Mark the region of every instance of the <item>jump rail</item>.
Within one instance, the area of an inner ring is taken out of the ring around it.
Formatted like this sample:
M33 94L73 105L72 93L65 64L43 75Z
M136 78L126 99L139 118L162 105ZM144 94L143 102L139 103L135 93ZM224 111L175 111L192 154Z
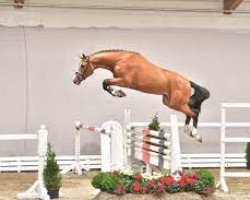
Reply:
M222 103L221 108L221 155L220 174L220 180L218 184L217 183L217 188L221 188L224 192L228 192L229 191L226 183L226 177L250 177L250 173L244 172L227 172L225 171L226 163L226 157L225 159L226 151L226 143L243 143L250 142L250 138L248 137L243 137L239 138L233 137L226 137L226 129L227 125L226 120L226 109L229 108L250 108L250 103Z
M110 171L121 169L122 169L123 165L123 150L122 129L121 125L117 122L113 121L108 121L104 123L101 127L90 126L86 126L81 123L80 121L76 121L75 124L75 160L73 164L61 171L62 174L66 174L68 172L72 170L78 174L79 175L81 175L83 169L88 170L90 170L89 169L88 165L84 165L81 163L80 144L80 140L81 130L85 130L98 132L100 133L101 155L101 171L105 172Z
M126 155L126 164L131 166L131 159L143 160L146 164L146 172L151 173L154 165L163 168L170 169L171 173L181 170L179 137L177 117L175 115L171 115L170 118L171 133L167 133L162 131L154 131L146 129L141 129L141 127L147 127L149 123L138 123L130 122L130 110L125 110L125 119L124 126L126 130L124 134L124 141L126 141L125 146L126 152L125 150L124 158ZM134 126L135 124L139 125L139 128Z
M38 168L38 179L26 192L17 194L17 199L36 199L49 200L50 198L47 194L47 190L44 186L44 181L43 176L45 160L47 152L47 141L48 131L46 130L44 125L41 125L40 129L37 132L37 134L0 134L0 141L19 140L37 140L38 144L38 154L39 158L38 163L39 167Z

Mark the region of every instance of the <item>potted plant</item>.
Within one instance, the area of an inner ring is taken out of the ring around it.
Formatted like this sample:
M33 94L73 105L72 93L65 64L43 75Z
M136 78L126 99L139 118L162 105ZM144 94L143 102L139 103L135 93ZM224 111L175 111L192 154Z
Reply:
M148 126L149 131L150 130L159 131L161 130L160 124L158 120L157 114L155 114L151 122Z
M248 142L247 145L246 152L245 150L246 154L246 165L247 169L250 169L250 142Z
M48 195L49 195L51 199L55 199L59 198L59 190L61 186L62 182L62 177L61 177L59 165L57 163L55 159L56 155L52 148L50 144L48 144L48 148L46 165L44 171L44 177L45 187L46 187L48 191Z

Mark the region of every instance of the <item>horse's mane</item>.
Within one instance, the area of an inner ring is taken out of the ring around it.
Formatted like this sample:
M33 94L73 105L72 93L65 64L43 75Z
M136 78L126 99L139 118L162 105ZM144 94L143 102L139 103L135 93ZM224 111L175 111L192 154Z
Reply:
M110 49L108 50L101 50L96 52L92 54L91 55L91 56L102 53L108 53L111 52L109 53L114 52L122 52L135 53L139 53L137 52L128 50L118 49Z

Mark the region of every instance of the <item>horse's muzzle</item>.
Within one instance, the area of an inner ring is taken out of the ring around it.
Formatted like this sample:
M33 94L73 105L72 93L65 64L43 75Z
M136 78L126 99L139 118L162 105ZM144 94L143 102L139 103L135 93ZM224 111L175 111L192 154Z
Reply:
M74 84L79 85L80 85L81 81L77 78L76 77L73 81Z

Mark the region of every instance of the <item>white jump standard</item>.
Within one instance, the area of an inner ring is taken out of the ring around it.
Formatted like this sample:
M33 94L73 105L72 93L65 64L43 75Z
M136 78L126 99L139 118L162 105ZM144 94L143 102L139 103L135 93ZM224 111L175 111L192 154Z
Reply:
M0 134L0 141L19 140L37 140L38 144L39 167L38 170L38 180L34 183L32 187L25 192L23 193L18 193L16 198L22 200L27 199L36 199L49 200L50 198L47 194L47 190L44 186L44 182L43 175L45 162L47 151L47 142L48 131L46 130L44 125L42 125L40 129L40 130L37 131L37 134Z
M140 127L147 127L148 123L142 123L136 122L137 123L129 122L129 117L130 111L127 110L125 118L127 122L127 131L125 132L126 140L125 138L126 144L127 164L129 165L131 164L131 160L136 159L142 161L146 164L146 171L151 174L152 170L152 165L156 166L161 168L168 169L173 173L181 170L180 151L179 138L177 117L174 115L170 115L171 134L163 131L154 131L146 129Z
M87 126L83 125L80 121L76 121L78 122L75 122L75 132L76 130L75 139L75 160L73 164L72 165L61 172L62 174L66 174L68 172L72 170L78 174L78 175L82 175L82 170L89 170L89 167L87 165L83 165L80 161L80 140L81 130L85 130L98 132L100 133L101 155L101 171L106 172L122 169L123 167L123 144L122 127L118 122L112 121L108 121L104 123L101 127L89 126L90 125Z
M250 179L250 173L244 172L226 172L225 169L227 165L226 164L225 153L226 155L226 143L243 143L250 142L250 138L248 137L243 137L239 138L235 137L227 137L226 134L226 129L227 125L226 120L226 109L231 108L250 108L250 103L223 103L221 107L221 156L220 175L220 180L218 184L217 183L217 188L221 188L224 192L228 192L229 191L226 183L226 177L249 177ZM248 123L232 123L237 127L248 127Z

